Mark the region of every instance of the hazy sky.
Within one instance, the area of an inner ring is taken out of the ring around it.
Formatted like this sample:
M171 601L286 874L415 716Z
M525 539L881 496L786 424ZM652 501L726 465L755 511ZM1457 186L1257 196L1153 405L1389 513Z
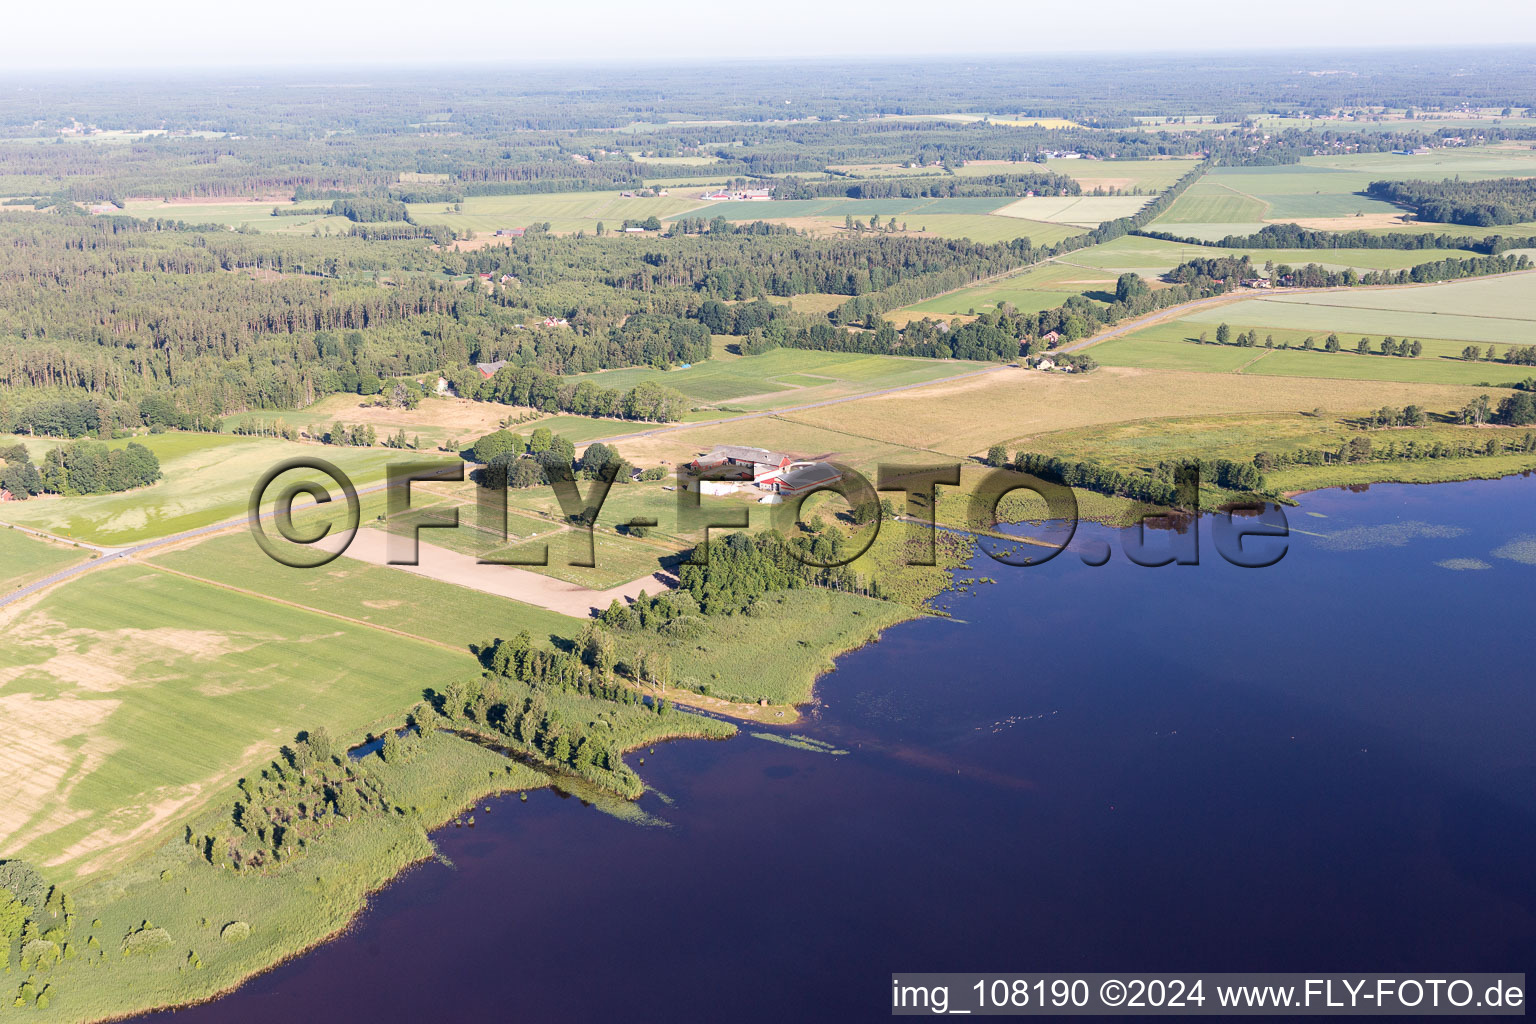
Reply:
M657 4L612 0L543 0L537 3L434 3L421 0L268 0L262 3L156 0L130 5L102 0L74 0L65 11L48 3L18 2L0 20L0 74L8 70L219 68L309 64L500 62L575 63L620 59L716 60L724 58L906 54L1026 54L1094 50L1180 50L1536 43L1536 5L1526 0L1458 0L1453 4L1423 0L1287 0L1283 3L1096 0L1074 3L1021 0L862 0L778 0L774 2L679 0Z

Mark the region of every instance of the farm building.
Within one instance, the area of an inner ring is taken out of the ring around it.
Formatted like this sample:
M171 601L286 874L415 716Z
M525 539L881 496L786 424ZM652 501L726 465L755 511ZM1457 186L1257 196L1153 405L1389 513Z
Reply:
M16 500L13 494L7 489L0 488L0 503L13 501Z
M495 236L500 237L511 237L516 238L523 237L526 229L522 227L514 228L500 228L495 231Z
M483 377L487 379L491 378L501 368L506 365L506 360L499 360L493 362L476 364L477 368Z
M793 465L784 473L762 486L783 497L797 497L819 488L836 484L841 478L841 473L829 463L821 462L801 462Z
M692 462L689 468L696 473L708 472L714 481L727 482L723 488L719 482L712 487L700 486L703 493L723 493L732 488L728 482L750 485L783 496L797 496L838 481L841 474L828 463L795 459L786 454L748 446L719 445Z
M1046 344L1050 345L1054 345L1060 340L1060 336L1059 332L1053 330L1043 335L1040 340Z
M749 189L733 191L722 189L702 195L701 199L716 201L766 201L772 198L773 188L764 188L762 189Z
M730 445L718 445L692 462L689 467L696 472L713 471L711 475L717 478L748 480L756 483L789 467L794 460L788 455L753 447Z

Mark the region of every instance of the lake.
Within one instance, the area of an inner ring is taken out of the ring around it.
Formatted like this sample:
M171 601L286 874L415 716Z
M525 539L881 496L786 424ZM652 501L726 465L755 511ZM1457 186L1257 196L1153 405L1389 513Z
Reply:
M931 618L894 628L821 681L815 716L792 731L848 752L813 752L755 738L662 744L638 768L653 791L640 804L666 827L634 826L547 791L492 801L475 828L442 830L438 843L451 865L423 864L380 893L349 935L258 978L218 1003L177 1013L175 1021L261 1022L287 1018L760 1021L885 1019L891 971L1520 971L1536 949L1536 700L1529 641L1536 582L1536 478L1312 493L1285 512L1293 532L1285 558L1267 569L1239 569L1218 558L1203 520L1200 564L1146 568L1127 561L1115 531L1085 524L1074 544L1114 547L1107 565L1091 568L1071 550L1041 567L1014 568L978 555L961 579L994 578L941 598L955 619Z

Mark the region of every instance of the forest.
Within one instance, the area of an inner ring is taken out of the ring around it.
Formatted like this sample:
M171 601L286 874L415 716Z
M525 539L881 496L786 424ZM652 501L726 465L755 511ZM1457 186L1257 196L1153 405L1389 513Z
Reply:
M1482 227L1508 225L1536 219L1536 178L1500 178L1474 181L1447 179L1437 182L1420 180L1372 182L1366 189L1367 195L1412 209L1420 220Z

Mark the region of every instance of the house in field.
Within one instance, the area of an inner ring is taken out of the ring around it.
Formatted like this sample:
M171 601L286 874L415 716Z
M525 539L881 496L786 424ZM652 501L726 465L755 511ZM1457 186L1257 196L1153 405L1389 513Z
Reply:
M476 364L478 370L484 379L489 379L494 376L497 371L507 364L505 360L499 360L493 362Z
M1054 345L1060 340L1060 336L1059 332L1053 330L1043 335L1040 340L1047 345Z
M1046 358L1042 358L1035 364L1035 368L1039 370L1052 370L1056 365L1054 361L1047 357Z
M13 494L8 489L0 488L0 503L8 502L16 500Z
M500 228L495 231L495 237L505 237L518 238L523 237L527 228L521 227L514 228Z

